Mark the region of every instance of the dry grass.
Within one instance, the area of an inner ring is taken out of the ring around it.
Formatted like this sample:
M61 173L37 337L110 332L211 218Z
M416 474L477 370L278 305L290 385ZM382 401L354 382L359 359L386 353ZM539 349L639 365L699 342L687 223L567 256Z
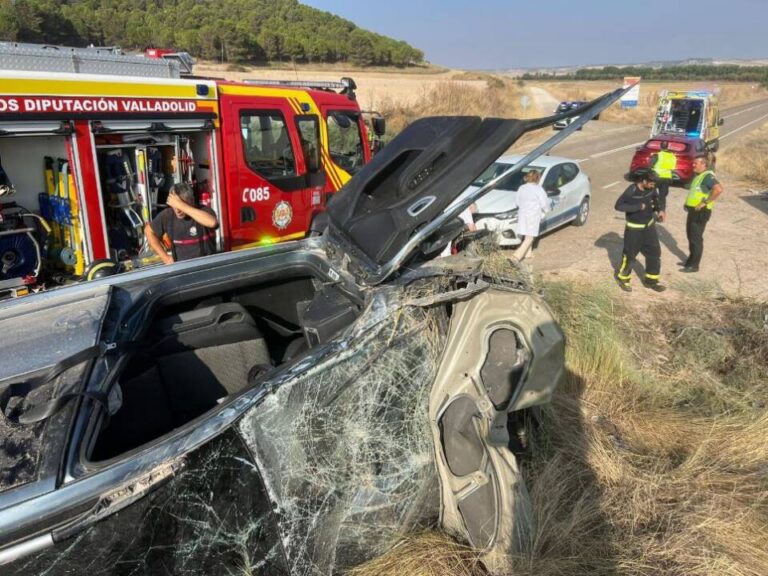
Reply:
M768 123L757 130L741 137L735 145L724 147L718 155L717 166L719 171L727 172L731 176L748 181L764 189L768 187Z
M416 102L399 100L394 98L383 98L378 107L388 120L388 132L397 133L408 124L421 117L439 115L474 115L481 116L522 117L520 106L520 98L523 93L522 89L514 82L490 75L481 81L473 78L474 84L469 84L465 81L454 80L437 83L422 92L422 96Z
M487 85L487 78L458 71L431 66L402 69L358 68L340 65L308 65L264 67L233 66L207 62L197 63L195 70L197 74L223 78L235 81L252 78L275 80L310 80L337 81L344 76L351 76L358 86L357 97L362 110L379 110L383 101L392 100L410 106L416 104L435 85L446 82L453 82L472 87L483 87Z
M529 482L539 525L531 557L519 560L517 574L555 575L600 574L655 575L768 575L768 413L764 404L768 375L768 305L741 300L692 298L658 307L648 314L624 309L597 286L549 285L549 292L568 338L568 381L544 414L538 454L529 467Z
M431 532L427 532L407 537L386 554L348 572L348 576L482 576L486 574L479 562L477 553L469 547L459 544L442 534Z
M756 84L746 83L727 83L723 84L703 83L679 83L671 84L642 82L638 107L633 109L622 109L618 103L601 114L601 119L616 122L638 124L650 126L655 113L660 92L665 89L676 90L711 89L717 86L720 90L721 107L729 107L759 99L768 95L765 89ZM590 100L619 86L618 82L595 81L593 82L530 82L530 86L537 86L547 90L560 100Z
M305 65L294 68L278 67L235 67L202 61L196 67L196 73L239 81L248 78L337 81L342 76L353 76L358 86L357 94L361 109L376 110L384 114L388 122L388 134L395 134L409 123L418 118L433 115L467 115L521 117L520 100L523 90L516 81L498 75L482 72L468 72L432 67L409 69L358 69L337 65Z
M544 289L567 335L567 381L541 416L541 425L532 436L535 454L524 467L535 510L536 530L529 556L515 559L514 576L630 575L635 576L760 576L768 574L768 410L766 404L768 381L768 304L711 295L685 295L647 309L626 309L606 288L589 284L551 283ZM399 576L403 574L468 575L478 570L476 556L447 539L417 536L384 557L354 571L354 576Z

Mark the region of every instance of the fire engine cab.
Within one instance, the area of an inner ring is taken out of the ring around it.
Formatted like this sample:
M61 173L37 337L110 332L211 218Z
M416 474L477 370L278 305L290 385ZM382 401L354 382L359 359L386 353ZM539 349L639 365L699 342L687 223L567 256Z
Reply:
M144 238L144 228L164 206L171 185L185 181L193 186L199 204L212 207L219 220L216 239L218 250L233 250L304 237L332 194L370 159L366 127L354 95L354 82L348 78L339 83L226 82L213 79L178 79L178 62L74 49L59 52L37 47L0 44L0 161L8 182L0 201L0 294L16 295L44 279L47 284L83 277L90 265L108 259L125 270L157 261ZM383 118L374 124L383 134Z

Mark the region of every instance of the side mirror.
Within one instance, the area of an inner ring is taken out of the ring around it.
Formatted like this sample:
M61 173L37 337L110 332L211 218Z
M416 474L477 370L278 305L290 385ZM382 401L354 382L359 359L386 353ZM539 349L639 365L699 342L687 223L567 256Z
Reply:
M372 127L375 135L381 137L385 135L386 129L386 119L382 116L372 116L371 121Z
M326 184L326 176L325 172L320 171L318 172L309 172L305 175L306 185L308 187L313 187L311 188L319 187L324 188Z
M351 126L352 120L351 122L350 117L345 114L341 113L331 113L329 117L332 117L338 126L343 129L347 129Z
M724 123L724 118L720 118L718 121L718 126L722 126Z
M561 190L557 187L553 187L546 189L547 196L558 196L561 194Z

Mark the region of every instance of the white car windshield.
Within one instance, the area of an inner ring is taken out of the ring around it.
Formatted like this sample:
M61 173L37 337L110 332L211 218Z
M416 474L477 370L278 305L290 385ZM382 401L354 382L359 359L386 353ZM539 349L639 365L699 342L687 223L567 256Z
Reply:
M516 191L524 182L524 175L530 171L535 170L542 174L545 170L545 168L529 165L520 172L514 174L506 178L496 185L495 189L499 190ZM514 164L501 163L496 162L484 171L473 183L474 186L481 187L488 182L512 168Z

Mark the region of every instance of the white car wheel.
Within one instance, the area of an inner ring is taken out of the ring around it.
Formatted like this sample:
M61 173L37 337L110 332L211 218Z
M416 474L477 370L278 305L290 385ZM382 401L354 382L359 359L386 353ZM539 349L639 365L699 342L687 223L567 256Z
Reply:
M590 210L590 197L585 197L580 204L578 213L573 223L576 226L581 226L585 225L588 219Z

